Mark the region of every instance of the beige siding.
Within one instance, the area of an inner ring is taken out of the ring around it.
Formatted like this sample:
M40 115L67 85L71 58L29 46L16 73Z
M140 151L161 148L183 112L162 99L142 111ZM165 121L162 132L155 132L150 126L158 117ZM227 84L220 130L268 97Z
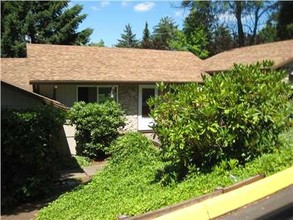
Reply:
M30 95L20 91L7 87L1 84L1 107L4 108L18 108L16 109L30 108L38 105L42 105L42 104L41 100L39 100L31 96Z
M52 99L54 99L54 85L40 85L39 93L42 95Z
M77 101L76 92L76 85L57 85L56 92L56 100L64 104L69 107L70 107L74 104L73 103Z

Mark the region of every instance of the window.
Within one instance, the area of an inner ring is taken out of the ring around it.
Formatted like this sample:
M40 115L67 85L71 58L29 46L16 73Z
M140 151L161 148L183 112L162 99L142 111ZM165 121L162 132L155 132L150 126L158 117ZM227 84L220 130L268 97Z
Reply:
M77 100L79 101L83 101L87 103L90 103L97 102L101 103L109 99L114 99L112 100L118 101L118 87L116 86L78 86L77 89Z

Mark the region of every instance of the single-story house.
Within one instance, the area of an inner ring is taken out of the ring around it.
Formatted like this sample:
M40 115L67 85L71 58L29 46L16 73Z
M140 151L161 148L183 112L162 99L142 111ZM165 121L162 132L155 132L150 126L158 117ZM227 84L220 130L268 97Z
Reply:
M261 62L264 60L270 60L274 62L272 69L285 69L288 73L289 81L293 82L293 40L282 41L276 42L237 48L217 54L205 60L204 61L204 71L211 74L227 70L232 68L234 64L253 64L257 62Z
M146 99L157 94L155 83L159 82L174 83L202 82L203 66L203 61L191 53L187 52L117 48L92 47L88 46L73 46L34 44L27 44L27 58L1 58L1 64L2 80L13 85L25 90L50 98L70 107L77 101L94 102L102 101L105 97L109 96L117 100L125 110L128 121L125 130L151 131L149 125L153 122L148 114L149 110Z

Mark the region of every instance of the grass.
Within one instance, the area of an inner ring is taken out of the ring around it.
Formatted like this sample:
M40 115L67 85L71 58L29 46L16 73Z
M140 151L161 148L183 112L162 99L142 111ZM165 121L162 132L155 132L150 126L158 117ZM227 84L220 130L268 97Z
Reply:
M211 173L191 175L186 180L179 183L174 183L167 186L162 186L159 182L155 181L157 170L162 168L163 164L158 157L157 152L154 148L150 147L150 143L141 136L136 134L137 138L133 134L132 141L120 139L120 143L126 145L132 143L130 152L121 151L117 150L106 169L96 175L90 183L82 186L71 192L65 194L45 208L39 212L37 219L116 219L118 215L125 214L130 216L143 213L176 203L211 192L217 187L221 186L224 187L235 183L235 178L240 181L260 173L270 175L286 168L292 166L293 150L293 128L282 135L281 138L285 144L273 153L264 155L246 164L245 167L241 166L230 166L227 170L227 164L222 167L220 166Z
M86 167L91 165L91 161L90 159L86 157L80 156L75 155L74 158L75 158L77 162L80 167Z

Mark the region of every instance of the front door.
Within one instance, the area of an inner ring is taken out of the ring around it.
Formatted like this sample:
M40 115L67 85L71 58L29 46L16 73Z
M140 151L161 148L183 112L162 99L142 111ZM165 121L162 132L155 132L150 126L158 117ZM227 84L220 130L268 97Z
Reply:
M153 119L149 116L150 110L149 106L147 104L147 100L151 97L153 97L157 95L157 90L155 85L139 85L139 97L138 122L138 130L145 130L143 131L151 130L150 125L152 125L154 121L153 120Z

